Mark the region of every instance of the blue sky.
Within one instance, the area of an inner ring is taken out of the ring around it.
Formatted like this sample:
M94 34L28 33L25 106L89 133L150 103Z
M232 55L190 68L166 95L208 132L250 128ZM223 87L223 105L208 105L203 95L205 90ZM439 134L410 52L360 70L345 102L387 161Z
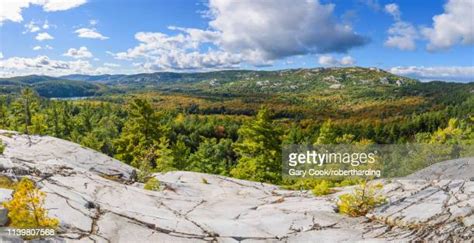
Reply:
M9 76L33 74L62 75L76 73L94 74L113 73L131 73L169 71L204 71L226 69L265 69L308 68L328 66L358 66L383 68L394 73L426 80L440 79L445 80L474 81L474 3L470 0L407 0L393 1L371 0L274 0L211 0L207 1L173 0L137 0L1 0L0 5L0 76Z

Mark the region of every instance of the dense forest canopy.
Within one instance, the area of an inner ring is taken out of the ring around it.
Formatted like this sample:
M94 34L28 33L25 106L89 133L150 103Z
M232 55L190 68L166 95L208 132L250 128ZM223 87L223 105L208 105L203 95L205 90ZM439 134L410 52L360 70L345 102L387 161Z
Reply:
M0 80L3 94L0 98L0 128L32 134L49 135L69 140L112 156L139 169L141 180L146 180L150 173L158 171L186 170L218 174L259 181L290 185L296 183L283 180L281 173L281 146L287 144L346 144L369 143L379 144L418 143L474 144L474 84L464 84L437 82L425 83L393 75L377 69L346 68L341 69L288 70L259 72L255 71L235 71L193 74L160 73L145 75L107 75L100 77L78 75L57 79L41 76L21 77ZM71 97L75 96L94 96L83 100L54 100L47 97Z

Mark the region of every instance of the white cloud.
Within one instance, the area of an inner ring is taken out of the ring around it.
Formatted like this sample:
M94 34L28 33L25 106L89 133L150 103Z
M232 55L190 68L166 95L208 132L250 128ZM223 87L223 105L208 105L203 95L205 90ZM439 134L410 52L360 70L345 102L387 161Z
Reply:
M41 29L46 30L50 28L50 24L49 24L48 20L45 20L42 25L41 22L30 21L30 22L24 25L25 29L24 33L23 31L22 33L24 34L28 33L32 33L39 32Z
M4 56L2 52L0 52L0 59L3 59Z
M238 54L234 54L218 50L211 50L204 53L199 52L199 47L202 42L194 41L192 36L188 33L171 36L162 33L140 32L134 36L141 44L124 52L113 54L117 60L129 60L140 59L144 62L138 62L136 66L140 67L143 71L170 70L174 69L181 70L205 69L224 68L231 68L240 63L242 59L242 55Z
M54 49L52 47L48 45L42 46L36 45L38 46L34 46L32 49L36 51L41 50L50 50Z
M393 16L396 20L400 20L401 13L397 4L393 3L385 5L385 8L384 8L386 12Z
M416 42L415 42L418 37L418 33L416 29L412 24L402 21L398 21L393 24L388 31L389 35L387 39L384 44L388 47L397 48L401 50L416 50Z
M349 56L345 56L343 57L339 60L333 56L331 55L321 55L318 60L318 62L320 65L327 66L351 66L355 64L357 62L356 61L353 57Z
M75 31L76 34L78 34L78 37L83 38L97 39L104 40L110 38L105 36L104 36L95 29L93 28L80 28Z
M321 4L316 0L301 1L281 0L270 1L260 0L244 0L236 1L210 0L206 18L210 19L208 29L187 28L172 26L168 29L179 32L173 35L156 32L142 32L136 33L135 38L139 41L138 45L125 51L112 54L116 59L135 60L136 64L144 70L181 70L234 68L243 63L259 66L271 65L275 60L297 55L334 52L345 52L354 47L367 43L367 39L355 33L349 25L336 23L333 12L335 5L329 4Z
M301 54L314 53L345 52L351 48L365 44L366 39L355 33L350 26L336 23L333 15L335 4L321 4L318 0L310 1L276 0L272 1L258 0L242 0L238 1L216 0L210 0L209 5L210 9L209 14L211 18L210 27L220 33L219 45L226 51L239 52L269 60Z
M2 6L0 9L0 24L1 24L5 21L9 20L15 22L21 22L23 19L21 14L22 8L27 8L30 4L30 0L7 0L2 2Z
M393 3L385 5L385 11L393 17L395 22L392 24L388 31L389 36L384 43L385 46L393 48L397 48L401 50L407 51L411 51L416 49L416 40L420 38L417 30L412 24L408 22L402 21L401 17L401 13L398 5Z
M319 57L318 62L320 64L326 66L335 66L338 62L336 58L330 55L323 55Z
M94 26L98 24L98 20L92 19L90 21L89 19L89 24L92 26Z
M67 10L73 8L77 7L87 2L85 1L87 0L46 0L43 5L43 9L48 12L59 11Z
M61 11L66 10L77 7L85 3L87 0L2 0L2 5L0 9L0 26L6 21L19 22L23 21L22 10L31 6L32 5L38 5L42 6L44 11L48 12L57 11Z
M48 20L47 20L43 23L42 28L45 29L49 29L50 27Z
M427 46L428 50L432 50L447 49L457 44L474 45L474 21L473 17L474 11L474 1L470 0L449 0L444 7L444 13L433 17L433 27L429 28L424 28L422 32L429 42Z
M43 33L38 33L36 37L34 38L39 41L50 40L54 39L55 38L46 32L41 32Z
M345 56L341 59L340 63L341 65L348 66L354 65L356 62L356 61L353 57L349 56Z
M32 49L36 51L41 50L50 50L54 49L52 47L48 45L42 46L36 45L38 46L34 46Z
M120 67L120 65L115 63L104 63L103 65L107 67Z
M29 23L24 25L25 29L26 28L25 32L22 33L29 33L27 32L34 33L40 31L41 29L34 21L30 21Z
M77 59L89 58L93 57L92 53L87 49L88 48L83 46L78 49L72 48L71 48L65 53L62 55L67 56Z
M0 59L0 77L10 77L14 76L35 74L40 75L50 75L55 76L71 74L101 74L108 73L109 70L104 67L93 67L88 61L82 60L69 61L53 60L46 56L38 56L33 58L13 57L6 59Z
M411 66L405 67L399 66L397 67L392 67L389 71L394 74L416 78L423 80L435 80L458 81L474 81L474 66L443 66L435 67L415 66Z

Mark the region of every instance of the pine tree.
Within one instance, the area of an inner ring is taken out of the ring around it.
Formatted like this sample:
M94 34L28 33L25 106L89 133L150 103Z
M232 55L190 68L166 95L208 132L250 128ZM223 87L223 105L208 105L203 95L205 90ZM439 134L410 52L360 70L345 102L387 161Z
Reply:
M3 204L6 209L8 209L8 216L10 220L9 226L16 228L56 228L60 222L57 219L48 217L47 211L44 207L45 193L36 188L34 182L24 177L17 185L11 201L5 202Z
M2 129L8 128L9 124L8 115L8 111L7 107L8 107L7 101L5 97L0 97L0 128L4 128Z
M165 137L161 137L158 144L157 144L155 152L154 152L156 157L155 162L156 166L156 170L160 172L165 172L175 170L174 163L173 151L174 150L170 149L169 140Z
M232 163L231 144L232 144L231 140L227 139L221 139L218 143L216 138L209 139L203 139L205 140L199 144L198 150L189 157L190 170L201 172L224 175L228 175L229 170Z
M180 135L182 136L178 136L177 140L173 147L172 146L173 152L173 156L175 161L175 165L176 169L181 170L185 170L188 165L187 161L190 154L190 148L186 146L185 140L185 136Z
M239 158L236 167L230 171L232 175L238 178L273 183L279 183L281 180L281 134L280 130L276 129L274 125L271 121L269 111L265 108L260 110L255 119L243 125L238 131L239 139L234 145L235 151Z
M21 92L20 96L13 105L14 107L14 114L16 118L16 123L21 126L23 126L23 130L26 134L30 134L29 128L32 124L32 117L38 108L39 104L39 97L37 93L33 89L29 88L24 88Z
M137 167L142 163L138 160L143 156L143 151L150 149L153 145L167 129L159 123L161 118L152 108L151 104L148 101L140 99L136 99L130 104L129 111L130 119L127 120L120 136L115 142L116 152L116 158Z
M147 100L141 99L134 99L130 106L130 116L133 121L134 126L133 127L135 131L140 133L144 138L147 142L152 140L154 138L158 138L160 134L157 133L157 128L159 128L159 118L155 112L151 105Z

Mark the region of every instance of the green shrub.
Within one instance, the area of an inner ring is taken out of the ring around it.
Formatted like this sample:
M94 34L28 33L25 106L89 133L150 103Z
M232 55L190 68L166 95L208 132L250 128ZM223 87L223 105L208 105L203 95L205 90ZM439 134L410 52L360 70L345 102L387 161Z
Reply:
M320 184L321 180L322 179L312 179L314 178L308 179L299 178L295 180L290 180L284 181L284 186L283 184L282 188L290 190L310 190L314 188L316 186Z
M322 181L314 187L312 191L314 195L319 196L326 195L331 193L334 191L330 188L332 187L332 183L329 182L325 180Z
M361 183L362 179L358 178L347 178L343 180L338 183L336 183L336 186L341 187L356 185Z
M154 177L152 177L145 183L144 188L144 189L154 191L159 191L160 189L160 181Z
M385 203L386 202L386 198L378 194L384 185L380 184L370 185L366 182L362 182L358 187L356 187L353 193L346 194L340 195L338 205L339 213L347 215L353 217L364 216L369 212L376 207Z
M6 146L4 145L2 140L0 140L0 154L3 154Z
M3 175L0 175L0 188L11 189L15 189L16 183L8 177Z

